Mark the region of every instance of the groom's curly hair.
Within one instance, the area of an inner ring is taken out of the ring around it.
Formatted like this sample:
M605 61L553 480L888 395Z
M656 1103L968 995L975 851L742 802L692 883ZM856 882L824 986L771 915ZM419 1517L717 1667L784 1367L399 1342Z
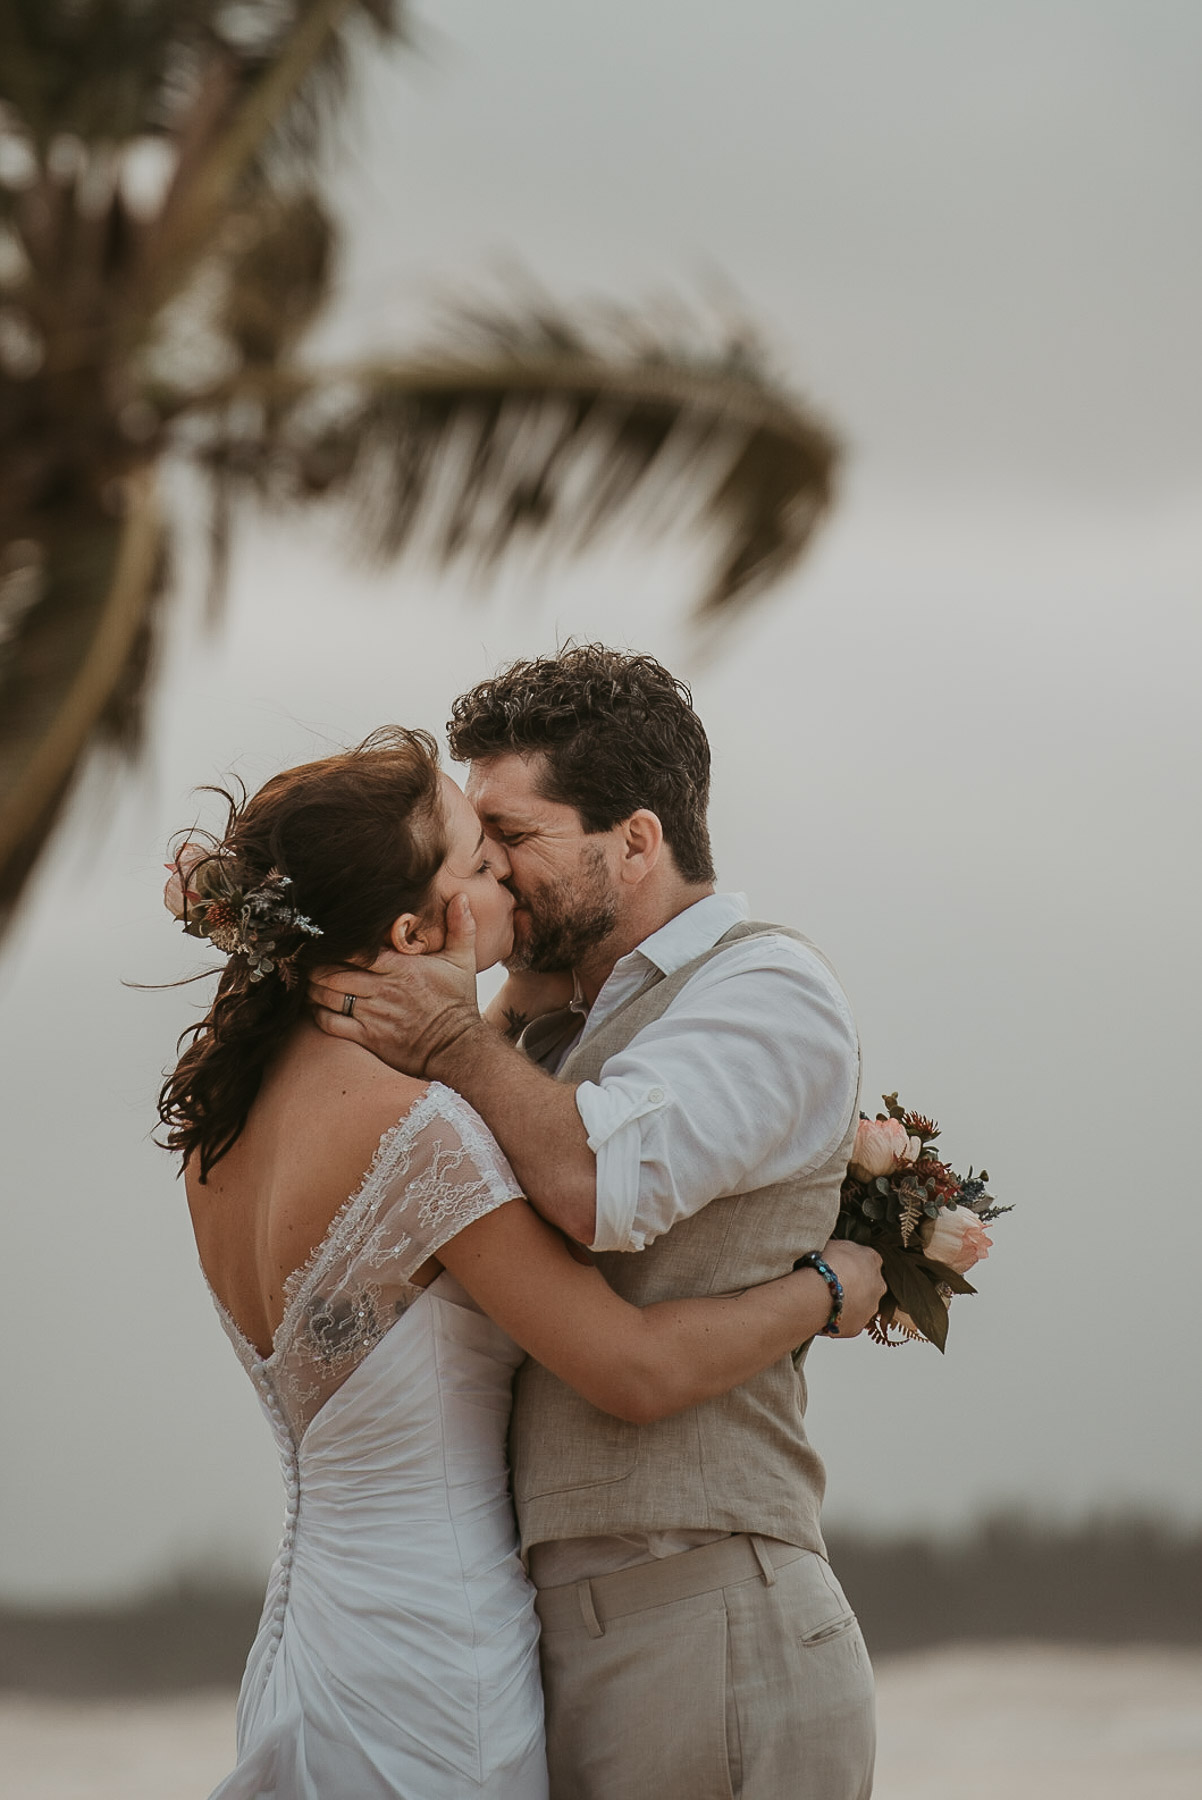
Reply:
M653 658L594 644L568 645L557 656L518 661L456 699L447 729L452 754L460 762L514 753L543 755L544 797L574 807L587 833L605 832L643 807L657 814L678 871L687 882L702 883L715 879L707 822L710 775L710 747L687 686Z

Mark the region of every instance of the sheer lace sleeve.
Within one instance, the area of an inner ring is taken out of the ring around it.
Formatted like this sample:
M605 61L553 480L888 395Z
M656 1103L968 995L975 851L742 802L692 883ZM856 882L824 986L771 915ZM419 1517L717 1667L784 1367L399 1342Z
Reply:
M522 1194L512 1170L481 1119L461 1097L436 1082L383 1138L361 1186L339 1211L315 1254L287 1280L285 1311L266 1369L293 1434L298 1438L314 1415L422 1291L410 1279L425 1262L468 1225Z
M358 1247L358 1260L390 1263L399 1277L407 1278L469 1224L522 1193L513 1171L481 1119L458 1094L434 1083L422 1098L382 1139L365 1180L344 1211L348 1230Z

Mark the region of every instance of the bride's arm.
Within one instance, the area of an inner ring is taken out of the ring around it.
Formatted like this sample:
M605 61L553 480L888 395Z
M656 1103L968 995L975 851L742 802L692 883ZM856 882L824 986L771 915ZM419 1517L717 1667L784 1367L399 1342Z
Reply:
M523 1349L600 1409L634 1423L652 1423L738 1385L823 1329L831 1312L826 1281L812 1268L799 1271L737 1295L671 1301L640 1308L620 1299L595 1269L575 1262L560 1235L545 1224L523 1200L504 1205L463 1230L438 1251L439 1258L479 1304ZM834 1241L822 1252L843 1283L845 1296L839 1336L855 1335L869 1322L885 1289L878 1254L859 1245Z

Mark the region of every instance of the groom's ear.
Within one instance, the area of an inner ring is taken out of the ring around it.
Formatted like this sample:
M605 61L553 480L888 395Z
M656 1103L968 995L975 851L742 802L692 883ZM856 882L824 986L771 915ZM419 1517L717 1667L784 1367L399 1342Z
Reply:
M648 809L639 809L617 827L621 834L620 879L631 884L638 884L652 872L659 862L663 847L663 829L658 816Z

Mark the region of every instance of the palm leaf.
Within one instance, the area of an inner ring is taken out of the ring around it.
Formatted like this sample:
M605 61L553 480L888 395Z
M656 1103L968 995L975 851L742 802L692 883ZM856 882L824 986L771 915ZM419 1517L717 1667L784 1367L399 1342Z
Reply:
M621 341L602 341L564 318L539 315L523 331L513 319L450 354L313 372L299 369L246 370L235 383L206 397L207 439L201 455L223 488L246 485L276 504L302 503L324 495L351 504L356 543L380 561L419 541L444 560L464 554L490 566L518 540L538 538L576 551L617 523L653 524L681 516L714 540L713 571L697 613L717 618L783 576L797 562L831 498L837 453L831 433L801 403L783 391L741 334L704 353L656 340L626 317Z
M0 670L5 680L5 705L0 714L0 920L7 917L56 820L83 751L108 724L119 732L127 725L131 710L122 704L124 686L144 660L144 647L158 589L161 541L150 476L145 473L128 483L125 520L77 505L39 521L50 552L24 566L11 557L0 590ZM24 539L10 547L35 555L38 540Z
M450 338L420 356L317 371L292 360L327 291L336 235L316 190L315 161L345 77L350 27L363 18L394 39L406 37L405 0L0 0L0 129L8 172L24 158L26 176L0 182L0 911L11 909L89 746L111 731L130 739L156 606L159 530L153 519L149 470L171 445L197 453L213 476L217 523L241 490L289 504L324 496L347 505L361 546L382 560L416 543L489 565L522 539L578 549L620 521L654 528L688 519L713 543L713 573L698 613L720 619L794 565L830 498L836 451L827 429L782 388L744 331L690 333L644 313L563 314L539 296L507 311L461 312ZM134 204L128 157L157 145L167 180L150 207ZM123 494L131 504L123 522L112 505Z
M279 177L289 189L310 167L322 140L322 126L342 92L346 75L346 27L352 15L364 11L384 32L404 36L404 0L294 0L286 29L271 36L270 27L280 10L261 1L257 7L242 10L262 13L265 36L239 51L225 38L205 69L212 96L199 95L198 126L182 145L177 174L143 252L144 308L151 311L184 284L198 263L213 251L215 231L228 209L247 189L252 197Z
M159 534L149 504L147 470L164 447L166 422L143 397L146 368L176 300L204 314L195 278L211 270L219 278L206 327L234 368L268 365L291 349L324 299L334 234L310 183L314 155L345 74L346 29L357 16L402 36L406 0L108 0L0 0L0 134L28 163L28 178L0 185L3 249L0 366L0 918L11 912L89 746L106 736L134 739L156 601ZM124 152L155 138L166 144L174 176L150 216L139 216L123 188ZM132 505L123 525L113 506L122 494Z
M338 98L345 78L344 27L354 16L367 17L384 36L408 38L407 0L201 0L0 0L0 93L42 154L64 132L86 143L123 144L146 132L173 132L204 86L210 64L218 63L234 74L239 124L220 160L228 166L260 152L270 130L282 125L294 148L312 151L323 98ZM301 115L287 122L283 113L298 93L304 97Z

